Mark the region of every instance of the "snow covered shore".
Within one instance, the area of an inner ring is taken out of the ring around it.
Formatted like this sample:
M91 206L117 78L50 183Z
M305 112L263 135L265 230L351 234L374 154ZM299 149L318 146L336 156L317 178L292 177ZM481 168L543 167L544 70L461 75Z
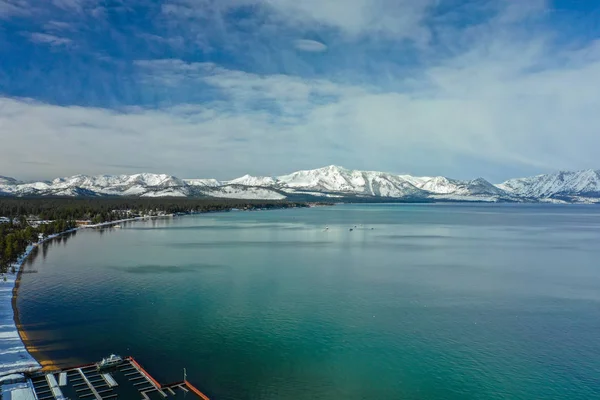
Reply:
M22 267L24 262L34 248L34 245L29 245L26 251L14 265L15 269L15 273L9 272L5 274L6 280L0 278L0 376L8 375L17 372L23 372L41 368L39 364L28 352L22 341L15 323L12 304L13 294L16 281L19 277L19 272Z

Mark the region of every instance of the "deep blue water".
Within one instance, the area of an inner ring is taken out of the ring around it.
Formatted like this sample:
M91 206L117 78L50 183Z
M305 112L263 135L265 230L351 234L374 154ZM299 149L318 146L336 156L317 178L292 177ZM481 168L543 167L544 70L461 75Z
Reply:
M21 319L42 356L68 363L92 362L112 352L135 356L161 381L181 380L181 369L186 366L190 380L215 399L600 399L600 208L593 206L517 205L346 205L308 209L209 214L126 224L122 229L81 231L67 240L56 241L40 250L27 267L39 273L24 274L18 300Z

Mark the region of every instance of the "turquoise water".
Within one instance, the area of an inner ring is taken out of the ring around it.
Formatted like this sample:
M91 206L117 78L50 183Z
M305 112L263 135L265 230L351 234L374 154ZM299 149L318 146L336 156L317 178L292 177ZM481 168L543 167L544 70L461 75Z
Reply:
M600 208L592 206L472 205L346 205L308 209L210 214L127 224L121 229L82 232L42 248L26 268L38 273L24 274L18 300L21 319L42 355L67 363L92 362L112 352L134 356L161 381L181 380L184 366L191 381L214 399L600 399Z

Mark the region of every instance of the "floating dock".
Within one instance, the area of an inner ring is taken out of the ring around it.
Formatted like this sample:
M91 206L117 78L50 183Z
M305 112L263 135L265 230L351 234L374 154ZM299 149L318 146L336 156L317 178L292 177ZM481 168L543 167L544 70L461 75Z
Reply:
M54 376L54 374L50 373L45 375L46 382L49 388L53 398L57 400L67 400L63 395L61 390Z
M61 372L59 375L59 386L66 386L67 382L67 373L65 372Z
M185 379L182 381L164 385L155 380L133 357L126 357L118 365L98 371L97 364L90 364L68 368L58 371L33 373L27 381L36 400L73 400L77 399L88 400L108 400L117 399L130 400L134 399L151 400L176 399L196 399L209 400L209 398Z

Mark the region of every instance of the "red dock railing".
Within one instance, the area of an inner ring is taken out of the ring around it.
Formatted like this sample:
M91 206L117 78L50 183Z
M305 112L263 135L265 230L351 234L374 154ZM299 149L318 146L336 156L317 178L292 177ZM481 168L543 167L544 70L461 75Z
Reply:
M162 389L175 386L182 385L186 386L188 389L200 398L204 400L210 400L209 397L204 394L188 381L186 380L176 383L164 385L161 384L150 375L133 357L129 356L130 357L125 358L130 361L145 375L150 379L157 388Z
M190 383L186 380L184 382L187 388L201 398L201 399L206 400L210 400L209 398L196 388Z
M153 382L156 387L160 389L162 386L159 382L154 379L133 357L128 357L129 360L145 375Z

